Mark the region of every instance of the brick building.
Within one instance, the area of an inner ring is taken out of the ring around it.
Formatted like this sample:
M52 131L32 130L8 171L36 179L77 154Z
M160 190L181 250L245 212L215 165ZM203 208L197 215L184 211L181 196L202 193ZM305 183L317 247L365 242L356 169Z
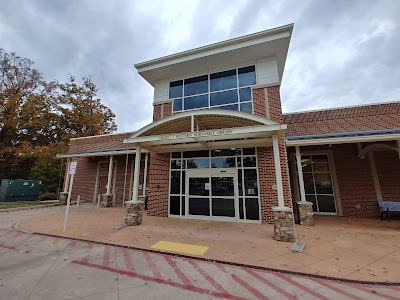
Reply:
M280 94L280 86L293 27L288 25L138 64L135 66L142 77L154 87L153 122L135 132L78 138L71 139L69 152L58 157L79 161L73 187L73 197L80 195L83 201L96 201L100 197L103 206L122 205L124 201L146 199L148 215L167 217L239 222L272 223L275 215L292 213L292 208L302 204L311 205L315 214L361 217L377 217L377 199L400 201L400 154L399 150L400 132L400 102L296 113L282 114ZM64 184L66 192L69 181L68 175Z

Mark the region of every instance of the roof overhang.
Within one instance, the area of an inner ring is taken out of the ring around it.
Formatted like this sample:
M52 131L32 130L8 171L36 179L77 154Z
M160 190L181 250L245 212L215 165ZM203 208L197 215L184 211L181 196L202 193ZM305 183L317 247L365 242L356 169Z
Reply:
M390 130L382 130L368 131L352 132L332 134L326 134L303 136L294 136L286 138L286 147L295 146L308 146L313 145L336 144L353 143L370 142L387 141L396 140L400 140L400 129L392 129Z
M135 154L136 152L136 148L134 147L128 147L130 148L115 149L99 150L95 150L83 152L66 153L62 154L57 154L56 157L60 159L64 158L68 158L89 157L94 157L103 156L118 155ZM142 151L145 152L147 151Z
M227 66L247 64L261 58L269 57L273 57L277 59L279 79L282 79L283 73L293 28L293 24L289 24L284 26L232 39L187 51L136 64L135 67L143 78L153 86L158 81L186 76L190 73L208 73L210 69L214 69L224 68Z
M281 131L286 129L286 125L278 123L263 117L241 112L213 109L211 110L205 110L185 112L170 116L148 125L139 130L123 142L136 146L140 145L149 152L166 152L211 149L250 147L262 147L271 145L271 136L279 134Z

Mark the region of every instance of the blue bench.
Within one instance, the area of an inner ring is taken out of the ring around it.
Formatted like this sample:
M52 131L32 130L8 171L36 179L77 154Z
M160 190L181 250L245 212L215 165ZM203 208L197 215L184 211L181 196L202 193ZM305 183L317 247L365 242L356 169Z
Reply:
M400 202L388 201L378 201L380 215L382 220L383 218L383 214L386 213L386 216L389 221L390 219L390 213L395 212L400 212Z

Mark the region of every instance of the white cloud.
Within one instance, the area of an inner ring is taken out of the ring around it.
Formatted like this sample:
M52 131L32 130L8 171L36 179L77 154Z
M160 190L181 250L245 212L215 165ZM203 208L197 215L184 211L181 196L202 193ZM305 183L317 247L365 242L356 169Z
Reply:
M281 89L281 96L285 112L385 101L400 100L400 61L399 57L400 1L295 1L240 0L210 1L96 1L92 0L66 1L37 0L33 1L8 1L3 4L0 13L0 45L7 51L32 59L47 79L67 80L68 75L90 75L99 88L99 96L115 113L119 132L136 130L152 120L152 105L153 89L136 72L133 64L200 46L294 22L295 26Z

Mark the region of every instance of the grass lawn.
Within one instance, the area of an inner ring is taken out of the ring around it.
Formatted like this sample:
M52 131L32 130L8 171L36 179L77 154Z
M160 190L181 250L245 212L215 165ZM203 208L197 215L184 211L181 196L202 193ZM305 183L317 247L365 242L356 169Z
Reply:
M57 203L45 203L37 201L30 201L28 202L0 202L0 209L5 209L22 207L41 206L51 206L59 204Z

